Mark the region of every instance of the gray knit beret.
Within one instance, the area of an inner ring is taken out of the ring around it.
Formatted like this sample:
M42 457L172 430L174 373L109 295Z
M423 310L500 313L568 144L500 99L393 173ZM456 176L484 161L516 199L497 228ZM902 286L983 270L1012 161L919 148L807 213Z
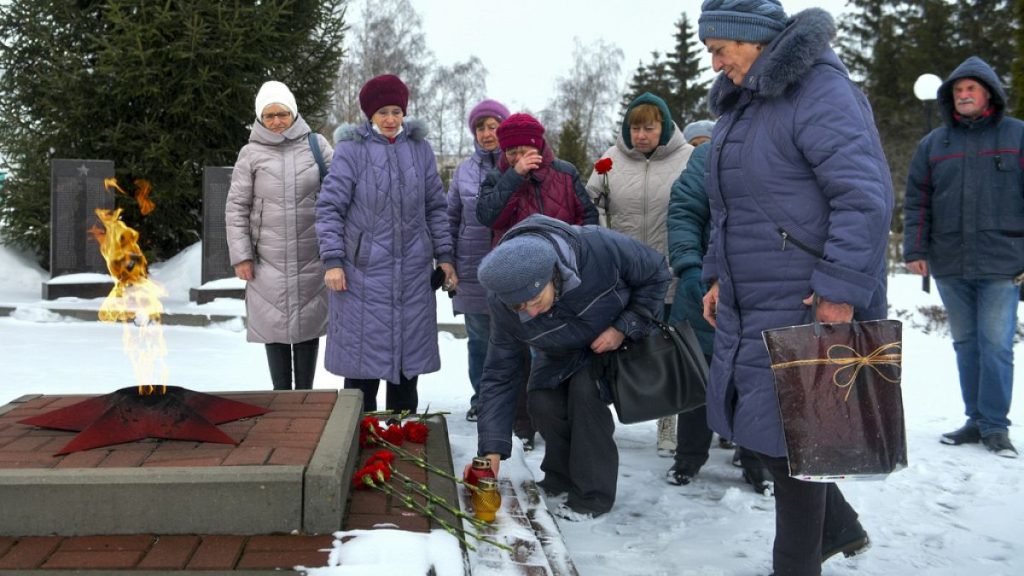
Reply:
M709 38L766 44L771 42L786 26L788 18L778 0L705 0L702 5L702 11L698 21L698 35L702 42Z
M551 242L535 234L523 234L501 242L483 259L478 269L478 280L487 290L495 293L505 304L515 306L535 298L550 281L552 277L557 255Z

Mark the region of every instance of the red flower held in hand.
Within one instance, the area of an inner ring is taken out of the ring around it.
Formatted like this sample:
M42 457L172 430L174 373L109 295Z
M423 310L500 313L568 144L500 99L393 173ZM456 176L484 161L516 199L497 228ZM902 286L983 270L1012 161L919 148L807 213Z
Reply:
M413 421L408 421L404 424L403 428L405 439L414 443L424 444L427 439L429 431L428 427L424 423Z
M401 427L396 424L389 425L381 434L381 437L386 441L397 446L401 446L404 440L404 435Z
M594 165L594 169L597 173L602 175L608 173L612 168L613 162L611 158L606 157L598 160Z

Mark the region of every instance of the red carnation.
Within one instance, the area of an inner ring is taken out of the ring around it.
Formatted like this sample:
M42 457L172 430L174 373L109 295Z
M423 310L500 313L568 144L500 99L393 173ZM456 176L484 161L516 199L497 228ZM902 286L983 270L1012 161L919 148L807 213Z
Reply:
M405 439L414 443L424 444L427 439L429 431L428 427L423 423L415 421L409 421L404 424L403 430L404 430Z
M375 480L374 470L368 467L363 467L356 472L353 476L352 483L354 488L359 489L365 489L371 487Z
M372 466L376 480L383 482L387 482L391 477L391 468L387 463L377 460Z
M394 445L399 446L404 442L404 435L401 427L395 424L391 424L381 433L381 437L386 441Z
M361 420L360 425L360 430L371 434L371 429L380 429L380 423L379 419L373 416L366 416Z
M378 460L371 464L368 464L356 472L353 476L352 483L354 488L359 489L363 489L368 488L377 483L384 483L391 479L391 470L386 464Z
M613 162L611 158L606 157L598 160L594 165L594 170L599 174L605 174L609 172L612 168Z
M366 466L370 466L376 462L382 462L389 467L394 460L395 454L387 450L377 450L366 462Z

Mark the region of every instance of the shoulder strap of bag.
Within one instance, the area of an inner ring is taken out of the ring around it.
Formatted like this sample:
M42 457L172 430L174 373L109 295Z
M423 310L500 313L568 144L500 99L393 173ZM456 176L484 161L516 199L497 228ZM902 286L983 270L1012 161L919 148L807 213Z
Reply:
M630 304L626 309L639 315L650 321L652 324L657 326L663 330L670 331L675 330L672 326L665 322L656 318L649 310L642 306L635 304Z
M319 169L320 181L322 183L327 174L327 170L325 162L316 133L312 131L308 133L308 139L311 150Z

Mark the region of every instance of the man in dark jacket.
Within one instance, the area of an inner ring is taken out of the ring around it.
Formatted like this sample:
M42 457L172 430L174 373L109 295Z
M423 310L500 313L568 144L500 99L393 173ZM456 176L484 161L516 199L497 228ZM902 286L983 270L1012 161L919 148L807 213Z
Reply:
M940 442L952 445L982 442L992 453L1015 459L1017 452L1007 436L1013 379L1013 342L1016 330L1019 289L1015 281L1024 271L1024 186L1022 182L1024 122L1005 115L1006 97L1002 84L990 66L977 57L969 57L941 85L936 96L946 125L931 132L919 144L908 178L904 218L904 258L911 273L934 276L948 316L958 363L960 383L967 421L960 429L941 435Z
M490 457L496 473L501 460L510 456L518 370L521 366L520 351L527 344L535 352L529 380L529 407L531 416L547 445L541 467L546 476L539 484L549 494L568 493L568 500L553 512L570 521L592 518L611 510L616 494L618 459L612 416L587 368L594 355L616 350L625 338L638 339L646 336L650 322L634 309L642 308L660 319L671 274L663 256L639 241L598 226L572 226L542 215L533 215L508 231L479 267L478 278L487 290L492 322L490 345L480 386L478 430L478 453Z

